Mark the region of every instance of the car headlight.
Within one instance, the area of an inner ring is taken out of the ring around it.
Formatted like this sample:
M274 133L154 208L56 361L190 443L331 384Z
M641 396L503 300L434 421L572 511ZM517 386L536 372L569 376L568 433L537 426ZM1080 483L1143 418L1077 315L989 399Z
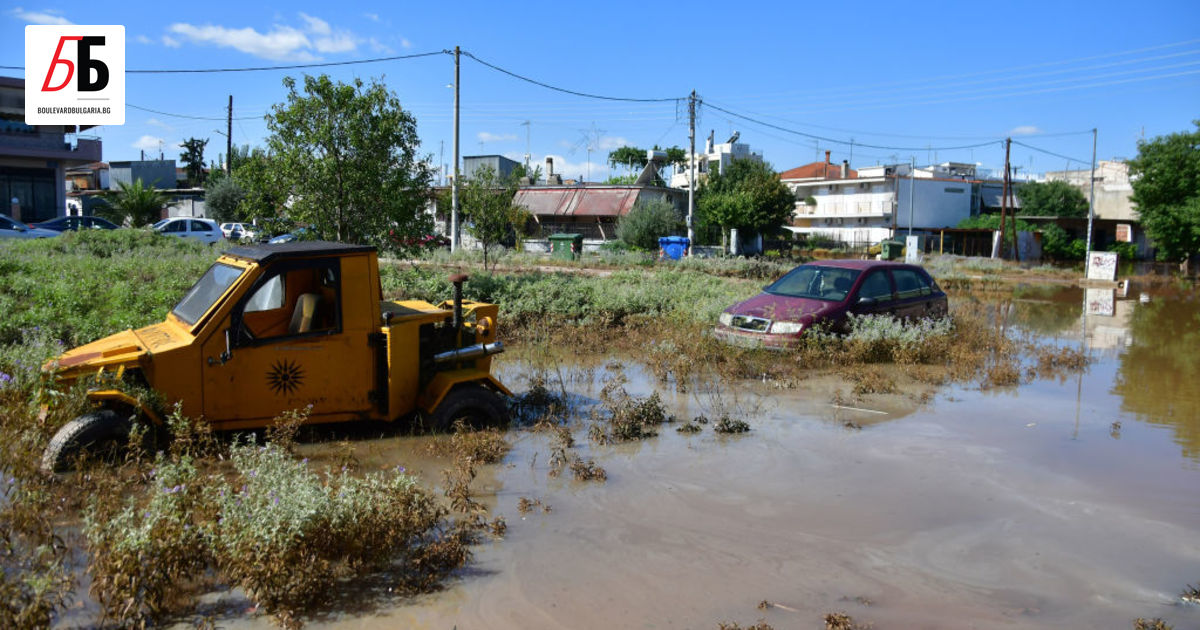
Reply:
M793 334L801 332L804 328L804 324L797 322L786 322L779 321L772 323L770 329L770 334Z
M726 312L724 312L719 315L719 321L721 325L728 326L732 326L733 318L733 314Z

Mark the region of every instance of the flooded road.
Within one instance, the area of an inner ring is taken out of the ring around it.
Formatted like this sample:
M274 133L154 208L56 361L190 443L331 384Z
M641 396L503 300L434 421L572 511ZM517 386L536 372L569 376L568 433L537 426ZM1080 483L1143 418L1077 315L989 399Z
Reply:
M878 628L1128 628L1136 617L1162 617L1177 628L1200 628L1200 606L1179 603L1181 589L1200 580L1200 302L1194 294L1113 295L1110 306L1105 296L1059 287L1018 291L1010 314L1015 325L1065 344L1087 344L1096 360L1085 373L1005 388L941 387L928 397L891 394L833 406L834 377L813 377L788 390L748 381L722 393L746 406L761 403L747 434L723 437L710 429L688 436L664 424L657 438L607 447L588 442L586 421L573 425L579 451L607 469L606 484L549 476L550 437L530 430L510 431L514 447L501 465L487 467L475 484L491 509L509 523L504 539L479 545L474 561L441 592L366 611L342 610L310 622L314 628L716 628L720 621L750 624L761 618L777 628L817 628L826 612L843 611ZM594 365L566 365L568 392L594 401L606 376L624 371L630 394L646 395L660 386L637 366L600 362ZM405 464L436 485L438 463L423 456L420 439L388 438L366 448L364 467ZM711 413L711 396L660 391L669 409L682 418ZM527 386L527 367L514 357L501 357L501 376L518 390ZM227 628L268 628L267 618L219 620ZM516 508L520 498L539 499L553 509L520 514Z

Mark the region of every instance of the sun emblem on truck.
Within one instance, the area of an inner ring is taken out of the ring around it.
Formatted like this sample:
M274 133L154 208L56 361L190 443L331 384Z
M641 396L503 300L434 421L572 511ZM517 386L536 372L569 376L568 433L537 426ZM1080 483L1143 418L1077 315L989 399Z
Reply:
M276 395L293 393L302 384L304 373L297 363L284 359L276 362L267 375L268 384Z

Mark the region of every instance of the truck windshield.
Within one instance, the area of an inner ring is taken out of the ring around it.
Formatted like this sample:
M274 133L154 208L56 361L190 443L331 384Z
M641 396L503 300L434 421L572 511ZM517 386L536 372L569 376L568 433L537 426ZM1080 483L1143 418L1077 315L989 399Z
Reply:
M243 272L242 268L222 263L215 263L205 274L188 292L172 311L176 316L189 325L195 324L199 319Z
M843 301L860 273L858 270L836 267L829 267L813 265L801 265L764 289L767 293L791 297L807 298L831 301Z

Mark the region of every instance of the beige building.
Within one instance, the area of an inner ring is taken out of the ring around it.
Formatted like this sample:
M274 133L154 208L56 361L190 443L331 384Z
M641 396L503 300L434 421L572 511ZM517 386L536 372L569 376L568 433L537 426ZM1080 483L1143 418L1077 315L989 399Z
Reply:
M1127 163L1119 160L1103 160L1097 163L1095 194L1095 212L1098 219L1128 222L1137 222L1139 218L1130 199L1132 192ZM1080 189L1086 198L1091 193L1088 181L1091 169L1051 171L1045 173L1046 181L1064 181Z

